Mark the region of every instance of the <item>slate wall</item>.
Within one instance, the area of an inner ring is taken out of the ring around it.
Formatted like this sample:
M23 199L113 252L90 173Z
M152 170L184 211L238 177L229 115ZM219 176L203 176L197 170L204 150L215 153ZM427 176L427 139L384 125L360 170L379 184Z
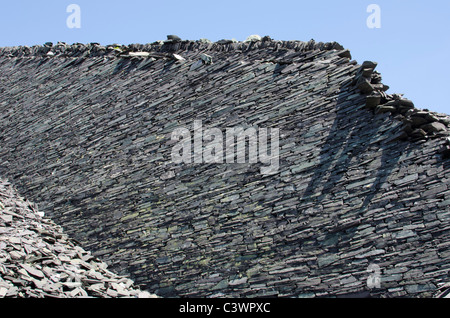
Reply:
M14 183L28 199L32 200L69 234L107 263L118 274L127 275L150 291L164 296L317 297L346 295L371 296L431 296L441 283L448 282L450 218L449 162L440 151L446 144L446 130L414 141L404 135L405 124L388 111L367 109L367 95L358 84L361 68L340 45L333 43L264 41L248 43L210 43L192 42L104 47L94 44L0 49L0 174ZM193 129L194 120L202 120L204 128L253 127L280 128L280 166L276 175L266 176L260 173L261 164L173 164L171 134L177 126ZM193 65L201 59L203 53L211 57L214 63ZM151 52L148 57L129 57L132 51ZM382 281L378 287L367 282L378 274Z

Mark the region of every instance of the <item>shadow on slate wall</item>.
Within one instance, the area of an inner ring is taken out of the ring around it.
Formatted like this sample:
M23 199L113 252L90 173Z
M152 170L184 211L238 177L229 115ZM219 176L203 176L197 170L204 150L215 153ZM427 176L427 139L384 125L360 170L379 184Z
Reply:
M320 162L317 166L303 194L306 198L313 196L317 202L327 199L329 191L336 186L350 168L352 160L358 160L362 154L371 152L371 147L377 146L377 152L382 152L380 167L377 171L375 176L370 176L373 181L366 183L366 193L361 197L363 201L359 208L354 211L355 215L366 212L371 200L397 166L399 160L403 153L412 145L408 142L389 139L402 129L400 123L389 129L389 133L382 131L378 133L367 133L368 130L374 131L369 120L371 116L367 116L368 111L363 108L363 104L357 105L347 99L348 95L348 87L344 87L343 93L339 93L336 105L336 115L327 138L323 143L319 158ZM333 216L333 221L337 222L336 216Z

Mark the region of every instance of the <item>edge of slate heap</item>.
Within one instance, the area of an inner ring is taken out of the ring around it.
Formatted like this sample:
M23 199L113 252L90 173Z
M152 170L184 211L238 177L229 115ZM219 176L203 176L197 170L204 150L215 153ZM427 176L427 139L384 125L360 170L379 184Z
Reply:
M156 298L156 296L141 290L135 286L133 281L125 277L118 276L107 269L107 264L94 257L82 248L73 240L63 233L62 228L43 216L42 212L37 211L36 205L19 196L13 186L7 181L0 179L0 298L74 298L85 297L108 298L124 297L135 298Z

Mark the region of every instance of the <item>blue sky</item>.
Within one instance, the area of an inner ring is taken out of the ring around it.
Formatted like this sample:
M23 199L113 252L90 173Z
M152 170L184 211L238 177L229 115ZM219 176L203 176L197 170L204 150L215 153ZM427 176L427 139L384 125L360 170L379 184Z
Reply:
M2 1L0 13L0 46L9 46L43 44L48 41L54 42L81 43L96 42L107 44L151 43L157 40L165 40L167 34L175 34L184 39L196 40L204 37L213 41L234 38L241 41L253 34L268 35L277 40L296 40L337 41L352 52L353 58L360 63L367 59L380 63L377 70L381 72L385 84L391 86L389 93L402 93L420 108L450 114L450 104L448 100L450 65L448 61L450 49L450 0L419 0L343 0L339 1L323 0L280 0L276 1L258 0L229 0L225 1L185 0L158 1L146 0L38 0ZM69 29L66 24L67 16L66 7L71 4L78 4L81 9L81 29ZM371 4L377 4L381 10L381 29L368 29L366 22L370 14L366 9Z

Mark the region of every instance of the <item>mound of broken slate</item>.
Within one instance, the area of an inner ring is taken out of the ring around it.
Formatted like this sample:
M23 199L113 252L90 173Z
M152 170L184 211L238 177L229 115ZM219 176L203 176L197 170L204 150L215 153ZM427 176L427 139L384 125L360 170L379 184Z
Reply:
M133 281L125 277L120 277L107 269L107 264L94 257L63 233L62 228L44 217L43 213L38 211L36 205L19 196L15 189L9 182L0 179L0 298L6 297L21 298L37 298L52 297L59 298L92 297L104 298L119 297L148 298L157 297L136 287Z

